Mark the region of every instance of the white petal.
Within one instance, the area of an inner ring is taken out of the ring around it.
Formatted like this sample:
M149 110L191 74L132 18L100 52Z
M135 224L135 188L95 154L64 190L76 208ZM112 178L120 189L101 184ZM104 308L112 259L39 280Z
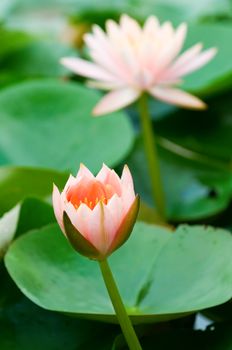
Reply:
M89 221L92 214L92 210L85 204L82 203L78 208L77 211L70 203L70 205L67 212L69 216L71 221L78 231L89 241L93 244L92 240L91 239L91 235L89 231Z
M154 16L149 16L145 22L143 30L144 30L144 34L150 37L151 36L153 36L156 32L156 31L159 27L160 26L158 18Z
M201 43L197 43L197 44L193 46L187 50L182 54L181 54L175 62L172 67L173 71L175 69L178 69L183 66L188 62L194 59L199 53L202 49L202 45Z
M89 239L92 243L98 250L104 254L106 252L109 245L109 232L110 231L106 230L105 224L105 220L109 220L106 217L105 211L105 207L102 202L98 202L98 203L92 211L91 214L88 219L88 225Z
M96 116L105 114L113 112L127 106L133 102L139 97L140 93L139 91L133 89L127 88L123 88L125 89L115 90L113 91L104 96L93 110L93 114Z
M111 171L111 170L108 166L103 163L103 165L101 169L98 174L97 173L96 179L101 182L104 183L107 178L109 175Z
M55 216L58 223L62 231L65 232L64 230L63 219L63 204L60 192L59 191L55 184L54 183L53 188L52 199L54 211Z
M114 43L109 40L109 39L102 30L102 29L97 26L94 26L95 33L94 35L88 34L85 37L85 41L87 45L90 49L90 56L92 57L93 61L97 63L97 65L101 67L107 71L112 73L115 78L115 84L118 78L118 84L122 80L128 79L128 68L127 70L121 58L118 54L114 47Z
M141 37L142 31L140 26L137 21L125 14L122 14L120 20L120 26L122 30L125 34L133 37L136 39L140 39Z
M79 58L75 58L69 57L71 58L63 58L62 57L61 62L63 65L77 74L90 78L95 79L102 81L114 81L116 78L111 74L107 72L107 71L95 64Z
M93 179L94 177L94 176L90 170L82 163L81 162L79 170L76 176L76 178L79 182L80 178L85 177L89 179Z
M158 87L158 86L149 90L150 94L159 99L165 102L187 108L194 109L204 109L206 108L206 104L198 98L188 93L178 89L165 87Z
M169 44L166 45L159 56L158 55L158 60L156 63L157 68L160 70L169 65L180 51L182 48L186 35L187 27L185 23L182 23L178 28Z
M123 211L125 215L131 206L134 201L135 197L135 193L134 188L133 179L131 175L130 171L127 165L125 165L123 171L121 178L122 192L122 196L121 196L123 204Z
M200 68L210 61L215 55L216 55L217 51L214 47L203 52L197 56L193 59L188 62L186 62L186 64L177 69L176 70L175 74L179 77L190 73Z
M62 193L66 194L66 193L69 188L77 183L77 180L74 176L70 175L66 183Z
M116 195L114 195L108 202L104 207L105 213L105 228L108 233L109 239L109 246L110 246L121 223L124 217L123 204L122 199Z

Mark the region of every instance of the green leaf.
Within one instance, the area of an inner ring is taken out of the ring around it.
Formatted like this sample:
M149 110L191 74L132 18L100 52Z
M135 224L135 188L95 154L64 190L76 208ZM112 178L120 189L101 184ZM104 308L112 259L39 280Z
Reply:
M231 174L227 171L220 170L211 165L205 165L201 162L197 160L186 159L160 147L159 153L161 164L161 171L166 195L167 213L170 220L177 221L192 221L211 217L226 209L230 203L232 191L232 181ZM152 204L150 183L142 141L138 139L135 147L128 159L127 163L131 170L135 183L136 191L140 194L143 199Z
M214 47L218 48L218 52L214 59L202 68L190 75L184 78L185 83L182 87L190 91L196 92L199 94L209 95L213 93L219 92L227 88L232 86L232 63L230 58L232 53L232 48L228 43L232 34L232 25L214 24L198 24L198 25L190 25L185 48L189 47L199 42L203 43L205 48Z
M14 236L17 229L17 224L20 211L20 205L18 205L2 216L0 219L0 260L4 255Z
M48 204L37 199L33 198L27 198L21 203L16 206L4 215L0 220L0 258L4 255L7 249L14 237L22 234L33 229L37 229L52 223L56 220L55 219L52 207Z
M140 323L153 322L177 318L192 312L220 304L230 299L232 295L232 262L231 258L232 238L229 232L223 230L196 226L180 226L174 234L167 230L159 227L142 223L137 223L131 237L127 243L110 257L110 264L128 312L134 323ZM38 231L24 235L12 244L5 257L5 263L8 271L17 285L27 297L40 306L47 309L77 315L83 317L111 322L116 322L112 306L101 277L98 264L79 255L72 249L56 224Z
M79 0L79 6L77 16L83 20L95 23L101 23L108 18L117 17L122 13L126 13L135 17L141 20L145 19L148 15L156 15L162 20L170 20L179 23L185 21L193 21L202 17L218 14L226 14L230 9L230 7L227 0L222 0L219 2L216 0L210 0L203 2L201 0L197 0L193 2L189 2L189 0L156 0L156 2L149 0L144 1L140 0L128 0L112 1L108 2L96 0ZM71 14L75 13L76 9L73 7Z
M28 45L32 40L32 38L28 35L26 33L15 31L5 29L2 27L0 27L0 36L1 40L0 55L0 59L1 63L2 61L7 55L12 54L16 51L16 50L21 49Z
M120 112L101 118L92 118L91 112L95 104L99 101L100 97L96 92L76 83L66 83L53 80L39 80L41 81L26 82L3 90L0 94L1 113L0 118L1 127L0 132L0 164L8 164L44 167L77 172L80 162L85 163L94 172L98 171L104 161L109 167L118 164L128 153L131 149L134 137L131 125L124 114Z
M0 278L1 282L0 299L0 346L1 350L39 350L43 349L50 350L62 350L65 348L69 350L92 350L92 345L97 350L110 350L114 337L119 333L119 329L114 326L82 320L78 320L67 316L43 310L31 302L21 294L7 274L4 269L0 265Z
M8 211L12 208L19 202L28 197L44 198L49 197L52 191L52 186L53 182L62 187L66 181L68 176L67 174L61 173L54 171L42 169L37 169L18 167L0 167L0 215Z
M74 49L72 49L66 45L56 42L45 40L41 40L37 41L34 41L28 45L26 45L22 48L15 50L13 54L9 55L3 60L0 75L0 84L3 85L18 81L25 79L28 79L48 77L54 78L59 77L63 77L69 73L60 63L60 59L65 56L75 56L76 54Z
M186 111L179 111L175 113L172 113L161 120L155 121L155 128L157 133L162 137L186 149L199 154L199 156L203 156L212 163L220 163L225 169L232 170L232 118L231 109L232 111L231 93L209 100L209 109L203 113Z

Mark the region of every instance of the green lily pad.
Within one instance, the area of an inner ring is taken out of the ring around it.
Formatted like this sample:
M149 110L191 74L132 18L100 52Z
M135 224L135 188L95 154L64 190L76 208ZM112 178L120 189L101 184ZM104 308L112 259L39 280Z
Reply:
M35 198L26 198L24 201L16 206L4 215L0 220L0 259L4 254L14 237L20 235L33 229L37 229L52 223L56 220L55 219L52 206L47 203Z
M31 37L25 33L17 31L8 30L2 27L0 27L1 46L0 49L0 59L1 63L2 61L7 55L12 54L19 49L21 49L25 47L32 41L32 37Z
M125 245L110 257L110 264L128 312L134 323L156 322L177 318L192 312L220 304L231 298L232 294L232 262L231 258L232 238L229 232L222 230L198 226L192 227L185 225L178 228L174 234L163 228L138 222L130 239ZM26 234L17 239L11 246L5 257L5 263L8 271L17 285L26 296L38 305L46 309L67 313L81 317L112 322L116 321L113 309L102 280L97 262L89 260L79 255L72 249L56 224L35 232Z
M24 47L14 51L13 54L10 54L3 60L0 75L0 84L5 85L10 83L14 83L21 80L37 78L49 78L64 77L68 75L69 71L59 63L60 59L65 56L75 56L76 54L75 50L66 45L60 43L47 40L38 40L24 46Z
M202 68L185 78L183 88L200 94L209 95L226 89L227 88L232 86L232 63L230 59L232 51L231 46L227 44L232 34L232 26L224 24L203 24L191 25L189 28L189 32L187 38L185 48L190 47L198 42L202 42L205 48L214 47L218 48L218 52L214 59Z
M18 167L0 167L0 216L11 209L19 202L23 200L28 197L42 198L43 199L50 196L52 191L52 186L53 182L62 187L65 183L67 179L68 175L64 173L61 173L54 171L42 169L37 169Z
M131 148L134 140L133 129L123 112L114 113L109 117L93 118L90 113L100 97L97 92L76 83L68 83L51 80L40 80L36 81L26 82L4 89L0 94L0 103L1 107L0 120L1 125L0 134L0 164L9 164L68 170L76 172L81 161L95 172L101 167L103 162L110 166L116 165L127 155Z
M230 172L221 170L209 165L205 165L197 160L192 160L184 158L162 148L159 148L159 153L161 165L161 171L166 195L167 213L169 219L175 221L193 221L212 217L226 209L231 201L232 187L232 180ZM135 184L136 191L140 194L143 199L152 205L151 191L145 156L142 141L138 139L135 147L128 159L127 163L131 169Z
M232 167L232 116L231 109L232 111L231 93L226 95L217 97L212 100L209 100L209 110L203 113L180 111L172 113L161 120L156 121L155 126L157 133L164 138L181 146L188 150L192 151L209 158L212 163L216 162L221 162L224 167L231 171Z
M22 295L9 276L0 263L0 278L1 282L0 299L0 350L39 350L42 348L48 350L60 350L66 348L69 350L92 350L93 343L96 350L109 350L116 335L120 332L117 327L110 325L83 320L79 320L63 315L44 310L38 307Z

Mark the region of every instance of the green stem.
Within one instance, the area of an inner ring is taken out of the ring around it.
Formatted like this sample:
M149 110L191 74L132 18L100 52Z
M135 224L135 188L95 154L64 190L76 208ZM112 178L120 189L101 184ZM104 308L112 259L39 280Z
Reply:
M140 120L142 129L144 145L148 166L149 173L151 181L152 191L152 196L156 207L159 214L161 218L165 220L166 215L165 208L165 199L161 177L160 169L159 160L155 138L155 136L152 127L152 122L149 113L148 108L147 97L144 93L140 98L138 107L139 107Z
M130 350L142 350L141 346L135 332L130 320L129 316L128 316L120 295L116 284L110 268L106 259L102 261L98 261L100 266L103 278L116 314L123 333L128 345Z

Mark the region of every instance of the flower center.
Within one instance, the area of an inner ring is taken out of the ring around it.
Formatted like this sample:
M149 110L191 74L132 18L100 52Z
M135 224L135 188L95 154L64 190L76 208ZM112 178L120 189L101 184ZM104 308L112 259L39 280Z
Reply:
M107 204L109 199L116 193L113 187L109 184L105 185L100 182L101 181L95 180L89 180L83 179L77 184L68 189L66 196L67 200L73 204L76 209L83 203L87 205L90 209L94 209L94 208L100 201L105 204Z

